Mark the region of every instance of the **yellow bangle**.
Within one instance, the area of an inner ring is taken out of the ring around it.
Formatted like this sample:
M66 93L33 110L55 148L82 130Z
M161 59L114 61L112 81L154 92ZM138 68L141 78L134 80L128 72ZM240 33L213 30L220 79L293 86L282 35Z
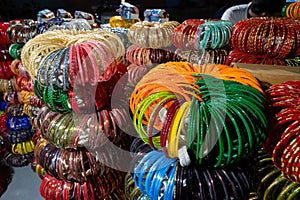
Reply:
M172 124L172 126L168 139L168 153L170 158L178 158L178 155L179 139L182 132L185 119L190 107L191 103L192 102L186 102L182 104L179 109Z

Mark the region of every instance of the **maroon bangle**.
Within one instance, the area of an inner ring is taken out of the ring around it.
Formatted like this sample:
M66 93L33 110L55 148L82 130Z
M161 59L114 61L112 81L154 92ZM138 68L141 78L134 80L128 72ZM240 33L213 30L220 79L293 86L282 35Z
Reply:
M177 100L175 100L170 107L167 112L165 121L162 128L160 135L160 144L166 157L168 157L168 154L166 148L167 137L168 137L170 127L172 123L172 121L175 116L175 114L180 106L180 102Z

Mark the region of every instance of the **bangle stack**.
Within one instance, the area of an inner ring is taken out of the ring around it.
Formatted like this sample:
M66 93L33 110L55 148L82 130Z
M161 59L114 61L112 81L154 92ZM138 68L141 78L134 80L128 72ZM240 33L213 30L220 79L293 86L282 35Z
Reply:
M6 161L11 165L15 167L22 167L27 165L31 162L33 149L34 149L34 143L33 139L35 135L35 130L31 124L31 119L25 114L25 110L28 110L26 104L32 101L29 95L24 95L24 92L30 93L33 89L33 85L22 65L21 61L19 60L24 41L25 42L34 36L30 33L34 28L34 22L30 20L24 20L20 21L13 21L6 26L7 30L5 35L2 29L4 25L1 23L1 36L9 38L14 43L12 44L6 40L0 40L6 42L6 50L2 52L9 52L10 56L15 60L11 62L7 60L4 66L1 65L0 75L0 90L2 95L1 100L6 101L1 103L1 110L6 113L2 119L1 125L3 130L3 137L5 141L7 151L5 157Z
M109 19L109 24L111 28L129 28L134 24L141 21L139 20L141 19L125 19L124 17L120 16L114 16Z
M16 43L21 43L19 44L25 43L36 36L37 34L37 28L36 26L38 23L30 19L25 19L23 20L15 20L10 22L10 25L7 30L7 36L11 42Z
M202 24L198 27L196 32L195 35L196 35L194 45L194 49L198 50L213 49L222 48L228 45L231 37L231 29L233 25L230 21L221 20L219 21L208 21Z
M250 18L241 21L235 24L232 29L232 35L231 44L234 49L230 53L226 64L232 64L233 62L237 62L261 64L292 65L295 64L288 59L292 59L300 54L299 36L300 24L298 21L285 18Z
M6 22L0 22L0 52L1 50L0 59L0 79L11 79L14 75L10 69L10 65L13 59L10 54L9 47L11 44L12 43L8 40L6 31L10 24Z
M231 34L231 28L233 25L230 21L216 20L206 20L197 19L193 20L186 20L172 32L172 39L173 45L177 48L176 52L186 60L186 61L197 64L204 64L211 63L220 64L224 64L228 54L228 46L230 42Z
M295 20L299 20L300 18L300 2L292 2L294 3L289 3L284 6L282 10L282 16L285 17L295 19Z
M225 64L226 61L229 54L229 49L227 48L222 48L220 49L210 49L195 51L197 50L187 50L177 49L175 52L178 56L188 62L201 65L209 63L220 64Z
M207 199L227 199L231 198L236 199L246 199L249 193L250 187L249 183L245 175L241 169L237 167L234 167L222 169L218 169L200 168L193 164L187 167L182 167L176 160L165 158L161 152L152 151L148 153L139 161L134 170L133 177L134 182L139 189L133 189L129 195L130 196L140 194L138 198L149 199L200 199L198 200ZM125 183L125 187L130 187L131 182L129 178L129 181Z
M128 34L128 38L131 43L145 48L153 48L155 49L168 47L172 45L172 41L171 34L174 29L179 25L179 23L175 21L163 22L164 23L152 22L148 22L144 21L142 22L138 22L132 25L129 29Z
M265 145L268 151L272 153L273 151L273 160L275 165L283 174L287 178L292 181L300 183L299 169L298 171L299 166L298 159L300 146L298 134L300 125L299 108L300 103L299 98L299 92L300 81L288 81L283 83L271 86L267 91L269 97L269 101L271 110L271 125L270 132Z
M129 49L128 48L131 44L129 40L127 35L128 33L128 28L102 28L99 30L103 30L111 32L117 34L120 38L123 43L123 44L125 48L125 49Z
M128 87L131 88L135 86L135 85L146 72L156 65L159 64L171 61L178 61L182 60L174 51L171 47L172 43L172 33L175 28L180 24L176 21L162 22L152 22L144 21L135 24L131 26L128 32L128 39L133 44L127 48L126 55L127 60L131 63L130 68L128 68Z
M254 181L253 186L254 191L251 194L252 198L249 198L249 200L260 199L265 199L263 200L272 199L295 199L299 198L300 194L300 184L296 182L292 181L285 177L283 173L273 165L272 157L268 154L263 149L258 152L257 159L257 169L255 170L254 179L251 179Z
M32 78L34 82L34 94L45 103L39 111L33 110L36 114L32 124L41 133L34 151L35 163L33 168L43 180L41 186L41 195L46 199L60 198L69 199L71 194L75 199L101 199L105 198L124 199L124 193L116 188L123 184L124 175L114 171L111 166L121 166L121 158L109 149L112 144L120 148L127 148L129 141L117 124L117 119L124 117L117 113L112 113L110 104L113 91L117 81L128 71L123 63L125 52L124 42L113 31L97 30L78 31L74 30L53 30L39 35L27 42L24 46L21 53L21 59L24 67ZM20 93L20 98L30 101L29 95L31 91ZM25 79L18 78L18 83L22 83Z
M198 19L188 19L190 20L186 20L174 29L172 33L172 44L177 48L184 50L190 50L194 49L194 45L196 38L196 34L198 27L206 22L206 20Z
M132 45L127 49L126 56L126 57L129 62L138 66L147 65L159 64L164 63L170 61L180 61L181 59L174 51L170 50L161 49L145 48L134 45Z
M257 81L251 74L243 70L233 68L226 66L194 66L188 63L173 62L159 65L146 74L137 85L131 96L130 103L130 107L133 114L133 121L136 130L145 143L149 144L154 149L161 149L167 157L185 159L184 157L194 157L199 164L207 165L217 167L224 166L236 162L237 159L245 157L262 145L266 136L266 131L268 127L268 123L265 113L265 98ZM161 83L161 76L166 80L172 80L172 83L167 81ZM210 127L209 122L211 119L216 126ZM226 111L226 116L221 114ZM227 122L222 124L222 119ZM235 97L240 95L240 99ZM210 133L209 130L215 130Z

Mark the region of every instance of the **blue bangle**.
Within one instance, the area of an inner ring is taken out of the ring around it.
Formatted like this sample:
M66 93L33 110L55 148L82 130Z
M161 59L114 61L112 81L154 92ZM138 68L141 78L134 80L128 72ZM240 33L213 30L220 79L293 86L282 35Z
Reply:
M143 178L145 173L147 173L147 170L149 170L153 162L154 164L155 160L156 160L161 156L158 154L150 154L153 152L149 152L151 153L146 154L146 156L142 158L142 159L138 165L137 166L134 173L134 181L136 185L140 188L141 193L146 194L147 194L144 188L145 188L142 182L143 182L142 179Z
M19 116L17 117L8 117L8 119L6 121L6 125L7 129L11 131L15 131L26 130L31 128L31 125L30 120L28 116L23 116L19 117Z
M152 180L152 188L150 197L152 197L152 199L159 199L160 195L161 196L160 192L165 192L161 190L163 186L163 183L167 173L172 165L173 163L174 165L176 164L176 160L163 157L165 159L161 159L161 163L158 163L159 167L159 168L156 172L155 177L154 175L154 180ZM166 198L173 199L173 197L172 197L168 197ZM167 177L169 177L168 174ZM173 188L174 190L174 187Z
M168 178L169 178L165 189L164 196L164 200L174 199L174 195L175 181L176 176L175 178L177 166L178 161L177 163L173 163L171 167L172 167L170 173L168 174Z
M0 104L0 110L4 112L7 105L7 102L3 101L1 101Z

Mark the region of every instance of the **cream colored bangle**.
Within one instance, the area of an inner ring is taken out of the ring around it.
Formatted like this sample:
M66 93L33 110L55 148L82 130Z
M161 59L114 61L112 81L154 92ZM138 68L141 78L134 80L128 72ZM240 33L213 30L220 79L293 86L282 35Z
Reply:
M171 33L179 24L179 23L175 21L171 21L162 23L154 22L148 22L144 21L142 22L138 22L132 25L129 30L128 33L128 38L131 43L136 45L139 46L147 48L162 48L167 47L172 45Z

